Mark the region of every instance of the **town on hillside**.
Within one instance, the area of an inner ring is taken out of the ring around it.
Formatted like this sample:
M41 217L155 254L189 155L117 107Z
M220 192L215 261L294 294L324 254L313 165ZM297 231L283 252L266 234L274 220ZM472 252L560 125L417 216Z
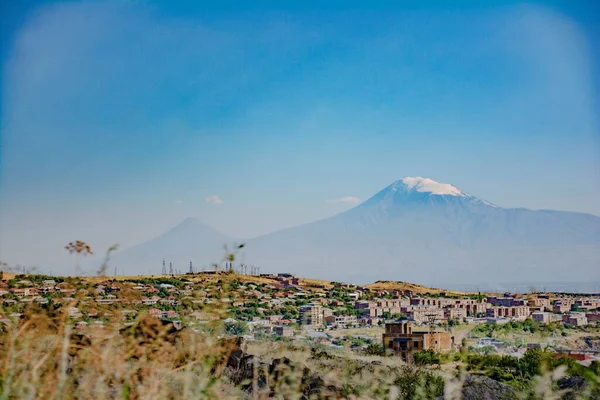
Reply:
M362 352L387 353L409 361L425 351L447 353L461 349L483 354L495 353L521 357L529 348L544 348L558 355L564 355L587 365L600 358L600 295L548 293L513 294L469 293L452 292L399 282L379 282L363 286L339 282L329 282L300 278L288 273L249 275L212 271L179 275L161 275L138 277L104 277L82 278L4 274L0 283L0 322L8 323L23 316L32 307L66 315L77 331L85 332L107 328L110 324L131 325L141 313L180 327L200 330L212 321L222 321L228 334L242 337L246 341L274 341L307 342L330 348Z

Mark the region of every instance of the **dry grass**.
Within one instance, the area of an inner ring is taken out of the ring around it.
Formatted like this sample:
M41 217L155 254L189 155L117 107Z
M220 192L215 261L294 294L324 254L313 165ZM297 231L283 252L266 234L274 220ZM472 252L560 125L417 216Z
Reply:
M375 326L371 328L364 327L358 328L341 329L328 331L327 333L334 337L355 336L367 336L372 338L377 341L380 340L385 330L383 326Z
M306 398L310 385L322 391L314 392L314 398L332 398L328 387L334 388L336 398L379 398L390 391L397 376L389 373L390 369L397 369L403 364L396 358L362 357L346 353L335 355L313 350L306 346L260 342L250 342L245 351L259 357L262 366L251 381L231 381L227 365L229 355L236 347L232 342L218 338L222 332L218 321L212 326L213 332L195 332L189 328L177 331L151 317L141 316L133 325L119 329L120 323L116 320L106 328L91 328L77 333L65 315L49 316L39 310L28 311L22 320L14 320L4 325L0 338L1 379L0 384L0 399L203 399L246 398L251 387L252 398ZM288 368L268 371L270 362L285 359L292 361Z
M461 296L475 293L452 291L447 290L438 288L432 288L420 285L407 282L397 281L378 281L371 284L366 285L365 287L375 291L380 290L388 291L392 291L396 290L401 291L409 290L416 294L425 294L423 293L438 294L444 292L448 295L452 295Z
M458 399L463 377L448 370L438 370L407 365L395 357L361 356L346 349L328 350L301 342L250 342L244 345L244 357L254 360L250 375L235 371L227 364L232 350L240 351L232 341L223 339L224 329L222 321L227 314L223 304L202 311L220 314L221 319L202 325L198 324L179 330L141 312L133 324L124 324L117 306L110 306L110 320L103 326L76 330L66 311L71 306L82 306L84 293L72 302L55 310L34 304L27 305L22 317L0 321L0 400L17 399L184 399L264 398L301 399L307 398L398 399L434 399L441 394L439 383L445 381L447 399ZM241 275L193 275L183 279L225 283L235 279L245 282L268 283L273 279ZM374 334L379 337L380 328L339 331L345 335ZM81 280L90 284L105 281L107 277L86 277ZM538 398L553 398L554 394L541 391ZM141 277L118 277L118 280L135 280ZM0 316L10 314L0 307ZM302 280L304 285L319 282Z
M445 382L447 399L458 399L463 376L447 370L438 371L406 364L396 357L362 356L345 349L333 350L312 347L304 343L268 342L249 342L243 346L244 354L260 361L250 379L233 375L227 364L231 351L238 348L233 341L220 339L224 328L219 320L198 330L187 328L178 330L142 313L132 325L124 326L118 317L119 313L113 310L114 319L105 326L76 331L66 314L58 312L55 316L31 304L20 319L14 319L0 325L0 400L15 399L180 399L268 398L297 399L303 398L402 399L433 399L441 394L438 379ZM537 399L555 398L555 393L540 389ZM550 377L542 377L540 387L549 381ZM319 389L316 393L307 390L312 385ZM279 368L268 368L278 362ZM221 308L212 311L224 313Z
M228 349L226 345L218 342L214 335L193 334L189 331L174 332L155 319L143 315L132 326L119 330L119 321L114 321L114 327L90 328L83 332L75 332L72 326L64 316L52 318L42 313L28 313L22 321L11 321L4 326L0 346L0 358L3 362L1 399L102 399L221 398L225 392L230 392L232 387L221 379L220 371L224 366L222 360Z

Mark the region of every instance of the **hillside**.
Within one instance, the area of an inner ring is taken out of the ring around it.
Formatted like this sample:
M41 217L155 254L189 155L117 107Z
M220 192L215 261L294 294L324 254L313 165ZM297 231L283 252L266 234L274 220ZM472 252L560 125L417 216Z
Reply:
M423 294L427 293L432 294L439 294L443 292L450 296L456 296L468 294L469 293L448 290L437 288L433 288L421 285L411 283L407 282L395 281L386 281L382 280L363 286L373 291L383 290L386 291L404 291L409 290L416 294Z
M235 280L242 282L248 282L263 284L273 284L278 282L277 278L273 277L238 274L234 273L230 274L222 272L217 274L204 274L200 273L194 274L177 275L174 277L193 282L214 282L221 281L225 283ZM391 292L396 290L401 291L409 290L416 294L438 294L444 292L448 295L464 295L468 293L429 287L408 282L380 280L366 285L361 286L372 291L387 291ZM170 275L135 275L133 276L84 276L79 278L89 282L98 283L107 280L121 281L159 278L164 277L170 277ZM336 281L331 281L299 277L299 287L325 291L334 287L336 282L341 282L340 280ZM17 274L5 272L3 279L6 280L14 279Z

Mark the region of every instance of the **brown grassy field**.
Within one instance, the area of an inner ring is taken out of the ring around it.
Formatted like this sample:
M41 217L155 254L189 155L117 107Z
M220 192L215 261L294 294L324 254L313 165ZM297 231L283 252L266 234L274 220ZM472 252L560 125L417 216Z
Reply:
M444 292L448 295L464 295L472 293L454 291L438 288L433 288L411 283L407 282L397 281L378 281L364 286L372 290L379 290L392 291L397 290L402 291L409 290L416 294L423 294L427 293L432 294L438 294Z
M416 294L438 294L444 292L449 295L465 295L473 293L452 291L439 288L434 288L402 281L379 281L369 284L363 286L366 288L376 291L380 290L385 291L389 291L400 290L398 291L410 290ZM229 274L225 273L215 274L193 274L177 275L176 277L194 282L203 281L216 281L220 280L226 282L236 279L242 282L249 282L269 284L277 282L276 278L239 274ZM167 277L171 275L157 275L106 276L83 276L79 278L92 283L97 283L106 280L114 280L118 281ZM305 278L299 278L299 283L301 287L308 287L315 288L322 285L324 290L328 290L334 287L333 282L324 280ZM5 272L4 277L5 280L13 279L16 274Z

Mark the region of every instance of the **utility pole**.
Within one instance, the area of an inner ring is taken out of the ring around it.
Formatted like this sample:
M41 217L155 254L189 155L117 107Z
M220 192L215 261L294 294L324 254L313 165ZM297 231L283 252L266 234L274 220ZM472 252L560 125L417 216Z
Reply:
M435 351L436 349L435 343L433 339L433 338L435 331L435 323L437 318L437 314L433 313L425 314L425 315L428 319L429 337L430 341L429 346L431 350Z

